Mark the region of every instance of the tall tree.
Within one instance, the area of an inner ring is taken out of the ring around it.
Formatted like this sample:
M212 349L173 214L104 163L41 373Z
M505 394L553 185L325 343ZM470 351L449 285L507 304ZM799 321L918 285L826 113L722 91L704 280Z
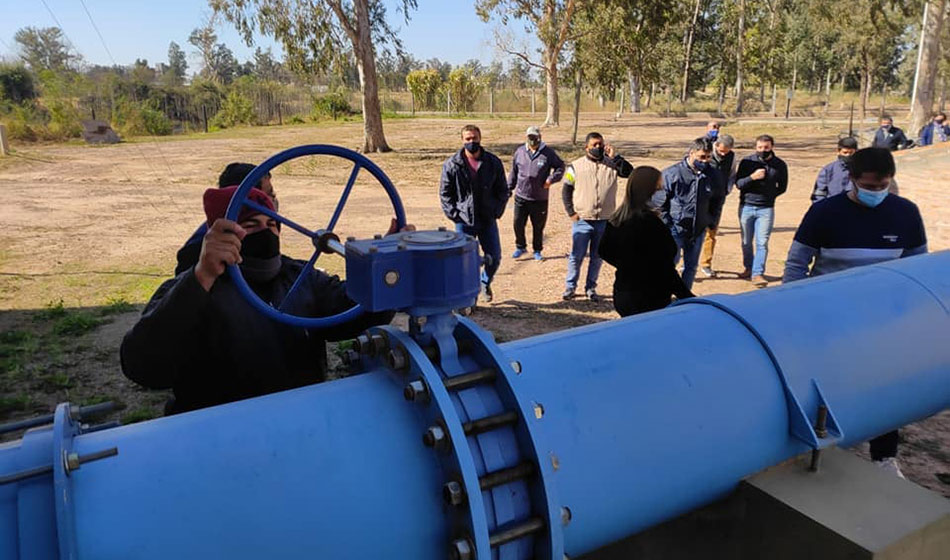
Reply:
M217 35L214 29L214 19L210 19L201 27L193 29L188 39L188 43L196 48L201 59L202 67L200 74L202 77L217 80L217 76L214 74L215 60L215 49L217 42Z
M744 44L743 37L745 33L745 26L746 4L745 0L739 0L739 6L737 31L736 54L736 113L742 113L743 107L743 52Z
M940 39L947 8L947 0L928 0L925 5L924 22L920 38L916 86L913 105L911 109L911 131L915 132L921 129L929 119L935 99L935 91L940 51Z
M184 52L176 42L172 41L169 45L168 52L168 64L167 69L164 75L167 84L173 86L179 86L183 84L185 79L188 66Z
M692 19L687 31L685 38L685 48L683 78L681 97L681 102L685 103L687 99L689 91L689 77L693 44L698 20L703 2L703 0L695 0L695 2Z
M391 150L384 136L376 67L376 45L393 44L399 51L401 46L386 19L386 9L383 0L233 0L209 0L209 4L216 12L222 14L241 32L246 43L252 46L254 28L258 29L262 34L272 36L281 42L290 64L296 68L313 70L334 66L340 69L342 56L349 50L355 59L360 81L364 127L363 152L385 152ZM407 22L410 10L416 8L417 0L400 0L400 7Z
M483 21L490 21L493 15L498 15L503 26L513 19L525 22L529 30L536 34L541 44L541 63L534 62L528 53L514 50L510 45L501 45L509 54L518 56L530 65L542 69L546 75L547 108L545 126L558 126L560 109L558 89L559 82L558 73L559 61L563 48L574 36L571 25L576 12L590 3L589 0L475 0L476 12Z
M48 70L59 71L70 69L80 59L78 55L71 52L67 45L65 36L60 28L56 27L39 28L31 27L24 27L15 32L14 39L20 48L20 57L34 71Z

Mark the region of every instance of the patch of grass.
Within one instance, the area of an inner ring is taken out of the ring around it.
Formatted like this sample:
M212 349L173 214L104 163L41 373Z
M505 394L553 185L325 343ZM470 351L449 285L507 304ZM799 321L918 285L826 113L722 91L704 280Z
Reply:
M157 418L161 415L154 409L142 407L138 408L134 409L123 415L121 423L125 425Z
M0 396L0 416L6 416L13 412L26 410L30 408L32 404L32 400L30 396L25 394L18 394L11 396Z
M118 396L106 394L100 394L84 398L80 402L80 406L89 406L108 402L112 402L117 410L125 408L125 403Z
M36 318L44 321L48 321L65 316L67 313L62 298L56 302L51 302L47 303L46 308L36 313Z
M24 330L11 330L0 333L0 374L11 373L15 374L21 371L32 353L36 351L39 346L36 336L31 332Z
M49 372L42 375L39 379L42 390L49 394L72 388L74 386L74 382L67 373L61 372Z
M105 316L130 312L134 310L135 306L123 297L110 297L106 302L106 303L100 311L100 315Z
M86 333L101 325L104 321L103 319L85 311L70 311L63 316L58 318L53 325L53 333L60 335L78 336Z

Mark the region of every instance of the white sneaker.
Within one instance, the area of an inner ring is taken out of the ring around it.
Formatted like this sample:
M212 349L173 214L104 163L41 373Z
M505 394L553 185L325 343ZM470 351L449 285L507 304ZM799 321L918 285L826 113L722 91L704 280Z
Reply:
M874 461L874 464L886 471L902 479L906 479L900 468L896 457L889 457L878 461Z
M701 270L702 274L707 278L716 278L717 275L715 271L710 267L702 267Z

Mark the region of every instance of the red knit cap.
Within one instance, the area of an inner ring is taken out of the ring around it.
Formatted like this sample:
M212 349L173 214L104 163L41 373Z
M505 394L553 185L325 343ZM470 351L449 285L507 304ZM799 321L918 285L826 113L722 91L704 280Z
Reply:
M239 186L231 186L223 188L214 188L206 190L203 197L203 204L208 223L210 227L216 220L224 217L231 199ZM247 200L254 202L271 210L276 211L270 198L261 190L253 188L247 194ZM259 213L248 206L242 206L237 223Z

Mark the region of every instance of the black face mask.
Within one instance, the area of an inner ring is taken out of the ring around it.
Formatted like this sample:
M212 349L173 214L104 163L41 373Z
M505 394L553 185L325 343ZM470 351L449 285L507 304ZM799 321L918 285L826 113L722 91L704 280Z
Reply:
M248 235L243 239L240 253L244 262L240 263L241 272L248 281L257 283L270 281L277 275L281 268L280 245L279 236L269 229L265 229Z
M466 142L463 146L468 153L473 155L478 153L481 149L480 142Z
M588 154L593 160L597 161L601 161L604 157L605 151L603 147L599 147L595 148L588 149Z
M837 159L847 166L849 165L851 161L853 156L849 156L839 155Z
M772 157L773 153L773 151L769 150L767 151L757 151L756 153L760 160L766 160Z

